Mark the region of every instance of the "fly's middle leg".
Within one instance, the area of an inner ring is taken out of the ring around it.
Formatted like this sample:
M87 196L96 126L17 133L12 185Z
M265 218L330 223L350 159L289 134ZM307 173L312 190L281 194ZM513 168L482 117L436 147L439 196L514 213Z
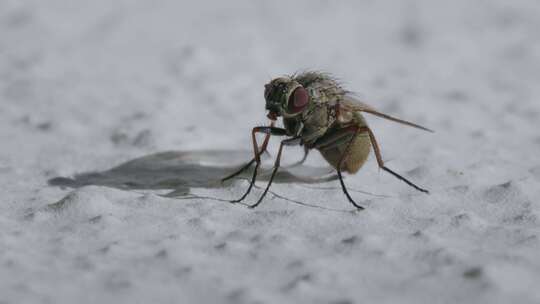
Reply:
M283 140L280 145L272 173L266 188L265 189L263 193L255 204L250 206L250 208L254 208L258 206L260 204L267 193L280 166L280 162L283 148L285 146L297 145L301 143L301 137L293 137L295 138L291 138Z
M308 149L305 145L304 148L304 153L302 159L292 164L287 166L287 168L291 168L302 165L306 160L308 156L309 152L309 147Z

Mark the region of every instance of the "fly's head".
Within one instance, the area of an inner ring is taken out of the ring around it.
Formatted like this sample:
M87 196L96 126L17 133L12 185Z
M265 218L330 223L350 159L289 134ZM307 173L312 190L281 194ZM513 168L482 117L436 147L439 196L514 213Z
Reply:
M266 110L268 110L268 119L275 120L282 115L285 118L290 118L298 116L306 110L310 101L309 95L307 91L303 86L293 79L289 77L280 77L274 79L265 85L265 90L264 95L266 103Z

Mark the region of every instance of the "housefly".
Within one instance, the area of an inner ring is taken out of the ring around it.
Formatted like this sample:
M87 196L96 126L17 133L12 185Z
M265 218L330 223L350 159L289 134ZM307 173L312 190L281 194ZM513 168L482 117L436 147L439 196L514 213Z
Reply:
M266 150L270 136L281 136L286 137L280 144L270 179L263 193L255 204L249 207L254 208L260 204L267 193L280 166L280 162L284 146L299 145L303 146L305 152L303 161L310 150L315 149L319 151L323 157L337 172L342 189L348 200L358 209L365 209L352 199L343 180L342 173L356 174L366 161L372 148L379 167L419 191L429 193L426 189L421 188L397 173L391 170L385 165L374 133L368 125L362 114L367 113L405 125L427 131L434 132L420 125L397 118L377 110L371 106L360 101L349 92L343 89L335 79L327 74L318 72L305 72L295 75L275 78L265 85L264 96L271 126L256 126L251 131L254 155L253 159L235 172L222 179L224 181L234 177L246 170L255 163L255 167L248 190L238 199L230 201L234 203L244 200L251 190L256 180L258 171L261 161L260 157ZM256 137L258 133L266 134L262 145L259 149ZM283 128L275 127L275 121L281 117L283 122Z

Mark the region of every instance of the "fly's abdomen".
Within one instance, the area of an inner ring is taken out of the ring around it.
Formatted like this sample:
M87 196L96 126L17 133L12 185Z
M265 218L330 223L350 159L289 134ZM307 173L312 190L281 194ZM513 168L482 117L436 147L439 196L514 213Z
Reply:
M364 132L357 135L350 147L348 155L346 157L344 166L346 171L350 173L355 173L361 168L368 158L370 151L371 145L370 140L368 134Z
M352 142L347 154L345 157L341 170L352 174L358 171L366 161L369 155L371 146L369 135L365 132L356 135ZM327 162L337 169L339 162L346 151L349 142L347 141L325 149L319 149L320 152Z
M366 131L357 133L354 138L352 138L353 134L344 137L339 135L340 130L344 130L348 127L343 126L342 128L334 129L331 132L337 135L333 136L330 134L323 136L329 138L334 137L340 140L335 140L333 144L322 146L319 150L324 158L337 170L340 161L344 156L344 161L342 165L341 170L352 174L357 172L367 160L371 149L371 143L369 135ZM365 119L358 113L354 113L352 116L352 123L358 127L362 128L367 126ZM350 142L349 150L346 149Z

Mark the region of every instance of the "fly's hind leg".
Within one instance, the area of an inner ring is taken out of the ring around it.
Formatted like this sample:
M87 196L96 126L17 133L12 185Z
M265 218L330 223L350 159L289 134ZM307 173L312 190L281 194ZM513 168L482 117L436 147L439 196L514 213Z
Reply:
M346 148L341 156L339 160L336 168L341 186L343 191L350 203L354 206L359 210L363 210L364 207L356 203L351 196L348 191L343 180L341 168L346 158L350 152L350 147L358 134L362 132L366 131L367 127L361 127L352 125L336 131L330 135L322 137L315 143L314 148L322 150L342 145L343 144L347 144Z
M350 151L350 147L358 134L364 127L360 127L354 126L349 128L353 134L352 138L350 139L344 152L338 164L337 171L339 179L342 189L344 193L348 199L357 209L362 210L365 208L362 206L357 204L352 198L347 190L347 189L344 183L341 171L341 168L346 158Z
M382 169L388 172L397 178L401 180L410 186L421 192L428 193L429 193L429 191L425 189L421 188L413 183L402 176L391 170L387 167L385 166L383 161L382 158L379 146L373 133L368 127L366 127L366 131L368 132L373 149L377 160L378 166Z
M356 204L348 192L343 180L341 169L344 162L350 151L350 146L358 134L363 132L367 132L370 138L370 141L374 151L378 165L382 169L388 172L417 190L425 193L429 193L429 191L419 187L402 176L391 170L387 167L384 164L378 144L374 135L370 128L366 126L350 126L334 132L330 135L324 136L315 143L314 148L322 150L342 145L347 142L347 146L340 159L337 166L337 171L341 186L344 193L350 202L359 209L364 209L361 205Z

